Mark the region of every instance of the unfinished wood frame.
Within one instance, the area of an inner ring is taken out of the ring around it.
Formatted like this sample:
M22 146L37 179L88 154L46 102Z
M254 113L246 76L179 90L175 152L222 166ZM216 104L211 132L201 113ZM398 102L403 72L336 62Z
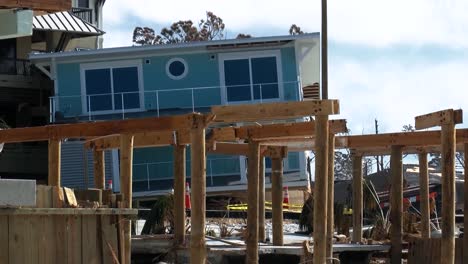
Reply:
M463 122L461 110L448 109L416 117L415 119L416 129L423 129L438 126L442 127L441 133L442 161L442 238L441 245L442 263L455 263L455 167L456 135L455 125Z
M392 146L391 161L390 159L391 165L390 169L391 171L391 205L390 209L391 225L391 243L392 245L390 254L390 259L392 264L400 264L402 255L402 225L403 203L403 182L402 159L402 146Z
M357 153L353 150L351 153L352 165L353 177L352 181L353 199L353 228L352 243L361 243L362 241L363 214L363 183L362 162L363 160L361 155Z

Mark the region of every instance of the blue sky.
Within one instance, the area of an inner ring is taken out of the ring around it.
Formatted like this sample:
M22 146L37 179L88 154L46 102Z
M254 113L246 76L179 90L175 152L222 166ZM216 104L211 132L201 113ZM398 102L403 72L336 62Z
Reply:
M341 106L341 114L336 118L346 118L353 134L373 133L374 119L378 118L381 132L399 132L404 124L414 124L414 116L448 108L462 108L468 114L468 17L465 12L468 8L468 0L395 0L391 1L369 0L334 0L329 2L328 10L329 26L329 97L339 99ZM175 21L182 19L191 19L196 22L209 10L223 18L228 30L227 37L233 37L239 33L247 33L257 36L282 35L287 34L290 24L297 23L305 32L320 32L320 0L291 0L287 1L255 0L222 1L216 0L202 0L196 1L180 0L175 7L173 1L129 0L114 0L106 2L104 9L104 29L107 33L104 38L104 47L130 46L133 28L137 26L149 26L157 31ZM468 115L463 114L467 121Z

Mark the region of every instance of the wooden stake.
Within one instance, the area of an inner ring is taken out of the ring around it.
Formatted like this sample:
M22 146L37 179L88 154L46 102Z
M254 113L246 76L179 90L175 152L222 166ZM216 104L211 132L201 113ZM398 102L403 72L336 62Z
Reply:
M98 189L105 189L105 152L101 150L94 150L93 155L94 153L94 187Z
M206 263L205 221L206 205L206 164L205 141L205 128L201 127L191 129L191 182L192 186L191 193L191 203L192 207L191 216L191 228L190 249L191 263L196 264L202 264Z
M327 259L331 259L333 256L333 246L334 224L334 175L335 145L335 134L329 134L329 139L328 148L329 146L328 155L328 184L327 215Z
M58 139L50 139L49 141L48 152L48 181L49 185L53 186L57 186L60 187L61 185L61 141Z
M247 221L247 228L246 251L246 264L258 263L259 258L258 257L258 224L259 216L258 218L259 174L260 152L260 144L256 141L249 142L248 165L248 198Z
M353 229L352 242L357 243L362 243L363 213L363 185L362 162L362 157L360 154L352 153L353 177L353 182L352 180L353 188Z
M120 143L121 147L120 152L120 185L121 191L123 198L123 202L124 208L132 208L132 174L133 152L133 136L125 134L120 136ZM131 262L131 221L127 219L122 220L122 224L124 235L124 243L123 241L124 249L124 253L125 258L123 263L130 264Z
M185 193L186 171L186 145L177 145L173 147L174 153L174 193L174 224L175 242L178 246L184 244L185 238Z
M455 222L455 165L454 161L455 157L455 126L452 122L451 124L443 124L441 136L442 142L442 194L442 239L441 244L442 264L455 263L455 238L454 234Z
M282 158L272 158L271 192L272 198L272 227L273 245L278 246L283 246L283 209L282 205L283 193L283 162Z
M327 191L328 183L328 138L329 134L328 119L328 115L320 115L316 117L316 148L315 171L314 203L314 216L313 220L314 240L314 250L313 263L326 263L326 255L327 230L326 226L327 222Z
M468 210L468 177L466 177L468 170L468 143L464 143L464 166L465 170L464 193L464 223L465 231L464 229L463 248L463 263L468 263Z
M402 146L396 145L392 146L391 157L391 202L390 206L391 214L390 212L391 226L391 264L401 264L402 254L402 223L403 201L403 184L402 161Z
M259 241L264 242L265 242L266 239L265 234L265 157L260 157L259 164L259 199L258 197L259 204L258 202L259 210Z
M424 240L430 238L430 219L429 196L429 187L428 170L427 153L423 152L419 154L419 169L420 173L419 175L420 195L420 199L421 221L421 235Z

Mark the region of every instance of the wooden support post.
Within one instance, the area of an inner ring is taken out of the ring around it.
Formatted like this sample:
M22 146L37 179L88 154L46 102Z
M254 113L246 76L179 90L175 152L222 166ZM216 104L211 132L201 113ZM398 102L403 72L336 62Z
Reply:
M442 141L442 183L442 237L441 246L442 264L455 263L455 238L454 234L455 222L455 150L455 127L454 122L450 124L443 124L441 133Z
M363 226L363 184L362 161L362 154L352 153L353 178L352 182L353 198L353 224L352 243L361 243L363 234L362 230Z
M464 175L465 173L464 190L464 227L463 250L463 263L468 263L468 177L466 177L468 170L468 143L464 143L464 166L465 170Z
M335 139L335 134L329 134L329 139L328 148L329 146L328 155L328 188L327 211L327 259L331 259L333 256L333 246L334 224L334 175Z
M124 208L132 208L132 174L133 152L133 135L124 134L120 136L120 187L123 198L122 200ZM125 258L122 262L126 264L131 264L131 221L127 219L123 219L122 223L124 235L124 253Z
M205 230L206 197L206 164L205 141L205 127L199 127L191 129L191 182L192 186L191 193L191 203L192 207L191 220L191 228L190 249L191 263L196 264L202 264L206 263L206 253Z
M258 225L259 231L259 241L264 242L265 242L266 238L265 233L265 157L260 157L259 166L259 196L258 200L259 212L259 227Z
M282 158L274 157L276 158L272 158L271 192L272 198L272 227L273 245L278 246L283 246L283 209L282 205L283 197L283 162Z
M185 193L186 171L186 145L175 145L173 149L174 153L173 161L174 160L173 166L174 172L174 224L175 242L178 246L184 244L185 240Z
M56 186L60 187L61 185L61 141L58 139L51 139L49 140L48 149L48 184L52 186Z
M391 264L401 264L402 254L402 223L403 201L403 184L402 161L402 146L394 145L391 151L391 168L390 166L391 174L391 202L390 206L391 234Z
M94 187L98 189L105 189L105 152L102 150L94 150L93 155L94 153Z
M316 136L315 140L316 148L315 171L314 202L314 215L313 219L314 241L314 248L313 263L326 263L326 259L327 227L326 229L327 221L327 210L328 166L328 138L329 134L328 117L327 115L318 115L316 118L316 130L315 132Z
M419 167L420 175L419 173L420 196L420 200L421 222L421 235L424 240L430 238L430 219L429 196L429 185L428 170L427 153L423 152L419 154Z
M247 224L246 254L246 263L249 264L254 263L258 263L259 258L258 257L258 215L259 173L260 151L260 144L256 141L249 142L248 165L248 195Z

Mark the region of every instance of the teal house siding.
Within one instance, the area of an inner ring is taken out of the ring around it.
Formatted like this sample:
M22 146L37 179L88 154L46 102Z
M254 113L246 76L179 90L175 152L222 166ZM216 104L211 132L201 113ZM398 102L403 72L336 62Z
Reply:
M283 78L284 86L283 84L284 94L284 101L298 101L299 99L298 82L297 84L298 78L297 67L295 53L295 49L292 47L286 48L281 49L282 68L283 74Z

